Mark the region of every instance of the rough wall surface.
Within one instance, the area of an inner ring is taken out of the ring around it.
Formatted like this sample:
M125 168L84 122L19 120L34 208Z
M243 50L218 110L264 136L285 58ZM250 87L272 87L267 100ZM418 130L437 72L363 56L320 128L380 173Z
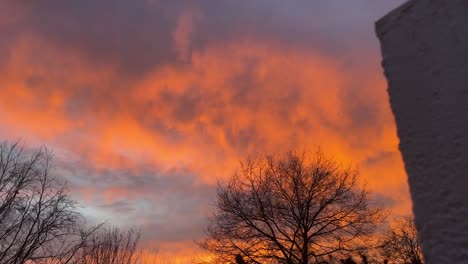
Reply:
M383 65L388 82L388 91L392 108L397 124L397 132L400 139L400 148L409 180L417 228L423 241L423 250L427 263L468 263L468 0L411 0L376 22L376 31L381 43Z

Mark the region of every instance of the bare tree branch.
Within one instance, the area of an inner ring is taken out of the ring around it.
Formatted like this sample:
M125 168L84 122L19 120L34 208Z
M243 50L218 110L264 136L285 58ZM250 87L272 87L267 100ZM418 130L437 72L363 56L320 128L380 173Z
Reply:
M317 263L332 254L362 249L363 241L374 233L377 226L386 216L381 208L371 206L368 193L357 182L358 173L353 169L342 166L318 151L314 155L304 152L291 152L284 158L269 156L258 158L249 158L246 162L242 162L239 171L229 181L218 185L216 210L207 229L208 238L198 243L201 247L210 251L226 261L232 261L237 254L244 260L254 263Z
M53 167L51 152L45 148L34 151L27 151L17 143L11 144L1 142L0 147L0 263L21 264L27 261L37 261L50 257L56 257L67 254L67 241L70 236L78 234L79 221L81 216L76 209L76 204L69 195L66 187L49 173ZM52 248L53 244L60 244L64 246Z
M391 263L398 264L421 264L424 262L419 239L412 217L407 216L397 220L394 225L384 235L382 249L381 247L382 253Z

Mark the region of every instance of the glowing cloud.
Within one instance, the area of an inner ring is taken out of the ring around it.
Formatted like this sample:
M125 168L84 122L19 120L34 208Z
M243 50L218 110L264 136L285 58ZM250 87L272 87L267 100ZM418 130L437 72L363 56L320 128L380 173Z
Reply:
M145 230L144 245L164 249L177 244L174 254L185 255L194 253L192 240L200 237L214 192L216 179L231 176L241 159L250 153L283 152L293 148L321 148L343 162L350 162L359 167L369 188L398 213L408 213L411 207L402 163L397 147L398 142L375 47L350 48L350 52L357 52L361 61L355 60L356 55L347 53L339 57L335 51L342 43L329 42L335 37L318 35L313 39L304 38L303 31L291 32L289 28L302 29L305 25L299 12L296 21L277 1L270 10L275 16L258 7L220 3L209 5L203 1L197 6L188 3L183 6L151 1L116 1L107 14L93 17L87 12L93 8L103 10L109 6L89 1L74 5L61 4L55 11L33 4L8 3L5 7L12 16L0 18L0 28L13 27L15 33L8 36L4 49L8 51L0 64L0 136L4 139L22 138L30 143L43 143L56 149L60 172L72 183L74 193L89 209L90 217L98 211L125 224L137 223ZM233 17L219 14L220 10L233 10ZM271 24L260 18L275 19ZM320 43L330 43L325 49Z

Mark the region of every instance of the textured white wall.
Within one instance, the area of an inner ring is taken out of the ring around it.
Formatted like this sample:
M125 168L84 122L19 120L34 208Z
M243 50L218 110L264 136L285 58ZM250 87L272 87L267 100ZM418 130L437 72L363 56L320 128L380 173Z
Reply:
M381 43L383 65L388 82L388 91L392 108L397 124L397 132L400 139L400 148L408 175L417 227L423 242L423 249L427 263L468 263L468 0L412 0L391 12L376 23L376 31Z

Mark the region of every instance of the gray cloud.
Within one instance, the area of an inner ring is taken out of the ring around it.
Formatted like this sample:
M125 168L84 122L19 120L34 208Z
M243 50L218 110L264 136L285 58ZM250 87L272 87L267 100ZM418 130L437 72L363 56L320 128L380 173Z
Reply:
M8 24L8 30L2 32L2 39L7 35L16 35L26 32L33 32L40 35L58 48L76 52L96 64L104 63L118 65L122 70L122 74L134 74L138 76L161 65L178 63L176 51L173 46L172 34L176 27L177 19L183 12L196 10L203 17L197 21L196 32L193 37L191 48L202 49L211 45L218 45L245 38L276 43L287 48L317 49L329 53L343 55L357 49L365 50L369 48L369 43L374 41L368 32L372 30L374 20L403 0L395 0L376 3L370 0L350 1L299 1L294 4L279 0L269 1L166 1L154 2L143 0L127 1L123 0L107 1L84 0L80 1L13 1L9 0L4 13L20 13L22 18Z
M143 243L184 241L198 239L202 236L207 217L207 213L213 204L216 190L216 186L197 181L196 176L188 170L179 168L165 171L159 171L152 169L145 169L142 165L140 171L134 172L122 170L97 170L79 162L71 165L68 161L58 161L61 169L57 172L59 177L65 177L71 184L71 188L76 194L90 189L93 196L93 207L107 215L107 220L111 222L119 219L112 219L118 216L123 219L128 219L124 225L140 228L143 234ZM126 193L115 193L111 200L106 200L106 190L125 190Z
M176 148L178 143L198 142L190 147L211 146L207 150L221 161L227 155L213 136L206 131L211 124L221 131L223 140L240 156L251 146L256 149L277 143L265 134L266 124L261 123L263 117L248 119L258 110L265 110L279 125L274 128L288 130L291 146L301 145L295 135L312 133L318 124L340 135L358 150L374 139L351 138L354 134L348 132L369 128L378 138L383 129L382 106L367 97L366 91L359 84L359 75L353 83L347 83L338 96L347 123L335 123L314 104L314 98L305 98L305 91L319 91L320 87L294 87L295 72L291 72L291 82L280 83L286 92L278 94L254 75L262 63L254 58L243 62L243 70L225 80L222 87L199 87L197 83L181 92L174 91L174 87L159 87L144 100L136 100L129 95L146 74L167 66L191 70L191 60L182 60L174 42L174 33L180 16L186 12L198 13L187 49L201 52L213 47L223 47L233 42L259 43L280 50L299 50L303 55L314 52L336 59L344 71L371 57L369 64L378 65L377 42L373 36L373 21L403 0L376 1L372 0L344 1L339 0L301 1L294 2L278 0L246 1L173 1L119 0L42 1L8 0L0 2L0 74L11 56L16 43L21 37L31 35L49 45L61 55L74 54L92 70L111 65L117 69L117 73L101 82L84 79L77 83L70 83L66 80L74 74L71 65L56 62L39 47L33 46L29 60L48 70L25 76L25 85L36 99L33 106L18 104L22 108L43 109L52 93L64 93L64 115L78 125L72 126L53 139L56 144L70 151L77 150L69 157L62 153L58 157L58 173L70 181L72 190L82 201L113 216L127 215L129 224L142 222L144 241L186 241L198 238L202 233L206 218L206 212L215 197L215 186L203 182L193 168L181 166L163 170L158 164L148 164L146 160L136 160L117 149L114 157L118 163L136 162L132 169L103 168L88 161L99 125L116 116L129 116L142 127ZM320 119L316 124L306 117L296 120L290 119L298 105L306 108ZM372 166L394 154L383 152L365 161L364 166ZM248 125L241 127L231 115L244 110ZM193 125L193 130L179 131L178 123ZM391 205L394 200L380 195L379 200ZM206 112L209 119L202 122L196 118ZM105 195L113 190L116 195L106 201ZM168 116L162 117L158 114L167 109ZM193 157L196 163L206 157ZM228 96L219 96L223 92L229 92ZM91 201L86 201L86 195L91 195ZM267 77L273 78L274 70ZM206 165L213 161L207 158Z

